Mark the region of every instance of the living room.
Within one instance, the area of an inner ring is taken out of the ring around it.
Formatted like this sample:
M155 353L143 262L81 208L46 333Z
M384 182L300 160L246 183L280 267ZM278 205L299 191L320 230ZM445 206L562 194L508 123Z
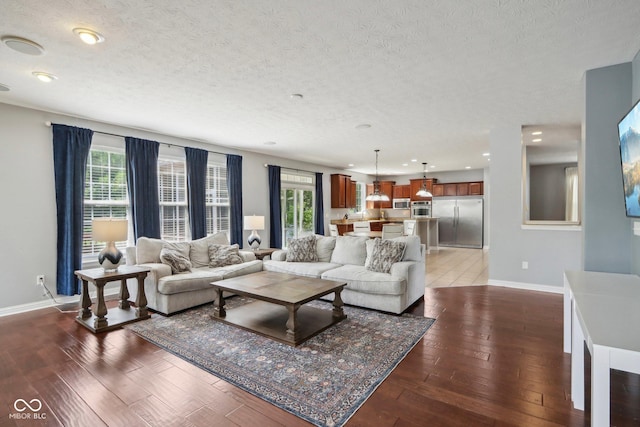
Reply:
M564 270L589 270L637 274L640 269L640 248L638 238L633 235L633 222L625 217L621 197L616 123L640 97L640 60L637 35L624 41L628 54L604 63L593 63L574 77L577 84L585 84L582 92L584 113L581 119L584 130L582 145L583 179L582 224L580 230L530 229L522 228L521 179L521 151L522 126L533 123L520 121L495 121L481 136L491 155L490 167L483 170L487 188L490 259L489 285L562 293ZM223 153L243 155L243 209L245 216L253 213L267 216L269 201L266 164L275 164L287 168L323 173L324 205L329 206L330 189L329 176L346 170L315 163L311 157L306 161L265 153L265 147L260 147L260 153L224 144L208 143L206 138L192 138L142 129L154 129L153 123L171 118L171 109L167 108L165 117L155 117L144 123L113 124L117 120L106 114L94 116L90 105L82 115L71 108L59 107L54 112L16 101L3 101L4 92L0 92L0 140L3 146L2 171L7 199L16 209L4 209L0 217L4 225L2 257L7 267L0 274L0 288L3 294L0 310L5 315L52 305L49 298L43 298L41 288L34 286L35 276L44 275L48 286L55 286L56 268L56 209L51 137L51 129L44 122L61 123L119 135L130 135L175 145L201 148ZM382 148L381 155L394 151L394 142L384 147L361 146L359 158L371 166L373 162L373 148ZM105 145L117 144L117 138L96 134L93 142ZM361 182L373 182L373 173L348 172ZM12 32L19 33L20 25L13 23ZM527 270L520 268L525 259L530 264ZM11 93L19 90L20 85L13 85ZM268 226L261 234L265 238L269 233ZM1 54L8 55L5 45ZM20 396L10 396L11 402Z

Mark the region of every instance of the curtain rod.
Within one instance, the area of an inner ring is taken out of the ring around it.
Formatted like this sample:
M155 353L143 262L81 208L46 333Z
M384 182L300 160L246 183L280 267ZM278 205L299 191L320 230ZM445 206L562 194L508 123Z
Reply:
M315 174L319 172L310 171L286 167L280 166L282 170L283 169L299 172L304 172L312 174ZM266 168L269 166L266 162L264 165L265 169Z
M128 136L123 135L106 132L92 130L92 132L105 135L117 137L125 138ZM170 147L174 146L178 147L187 148L187 146L176 144L161 142L157 142L160 144ZM227 156L226 155L229 153L223 153L210 150L205 150L211 153L223 155ZM53 122L47 121L44 122L47 127L51 127L52 123Z

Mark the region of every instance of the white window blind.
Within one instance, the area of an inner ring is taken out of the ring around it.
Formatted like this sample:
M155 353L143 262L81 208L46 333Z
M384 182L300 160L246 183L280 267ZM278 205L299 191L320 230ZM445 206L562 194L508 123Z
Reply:
M127 193L125 157L124 152L105 148L95 147L90 150L87 165L85 180L82 254L84 259L97 257L98 253L104 248L106 242L94 242L92 235L92 220L96 218L109 217L126 218L129 204ZM116 242L116 246L121 250L125 249L127 241Z
M158 177L161 231L161 238L166 240L175 241L183 241L189 238L188 232L189 228L188 221L187 195L186 186L186 168L184 160L177 160L169 158L158 158Z
M226 163L218 162L209 162L207 167L206 188L206 230L208 235L214 234L220 232L226 232L228 236L230 229L230 215L229 198L227 182L227 172Z

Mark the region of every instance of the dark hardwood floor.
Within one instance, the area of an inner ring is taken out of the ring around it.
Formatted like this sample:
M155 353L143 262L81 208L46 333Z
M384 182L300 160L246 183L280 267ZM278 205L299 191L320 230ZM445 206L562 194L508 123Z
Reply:
M435 325L349 421L348 426L578 426L589 425L588 414L572 409L570 401L570 357L562 352L562 296L558 295L486 286L426 289L425 301L411 308L410 312L437 318ZM67 426L282 426L296 426L309 424L189 364L125 330L119 330L95 335L74 322L75 313L61 313L55 309L47 309L0 318L0 403L2 407L0 426L62 425ZM617 426L640 425L640 381L638 376L612 371L612 424ZM16 399L28 401L40 398L46 419L34 420L10 418Z

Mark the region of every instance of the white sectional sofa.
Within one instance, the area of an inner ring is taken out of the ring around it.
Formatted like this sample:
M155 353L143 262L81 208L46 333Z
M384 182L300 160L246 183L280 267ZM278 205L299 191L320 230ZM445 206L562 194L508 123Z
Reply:
M304 276L348 282L341 295L344 303L393 313L400 314L416 301L425 295L425 245L421 244L418 236L399 237L391 240L405 243L404 252L400 261L392 264L389 272L371 271L365 267L367 257L372 255L374 240L362 237L339 236L335 237L316 236L317 262L287 262L287 250L275 251L269 260L263 262L263 270L287 273ZM325 297L331 300L334 294Z
M262 271L262 261L256 259L255 255L250 251L238 251L242 259L241 263L213 268L209 267L209 245L229 245L227 236L223 232L208 237L190 242L182 242L189 245L190 262L192 266L191 271L186 272L174 273L171 266L161 261L161 251L167 242L162 240L143 237L139 238L135 247L128 247L126 251L127 264L148 267L152 270L145 279L145 292L148 303L148 308L166 315L199 305L215 301L217 295L212 287L211 282L246 274ZM130 286L129 289L134 299L137 292L137 286Z

